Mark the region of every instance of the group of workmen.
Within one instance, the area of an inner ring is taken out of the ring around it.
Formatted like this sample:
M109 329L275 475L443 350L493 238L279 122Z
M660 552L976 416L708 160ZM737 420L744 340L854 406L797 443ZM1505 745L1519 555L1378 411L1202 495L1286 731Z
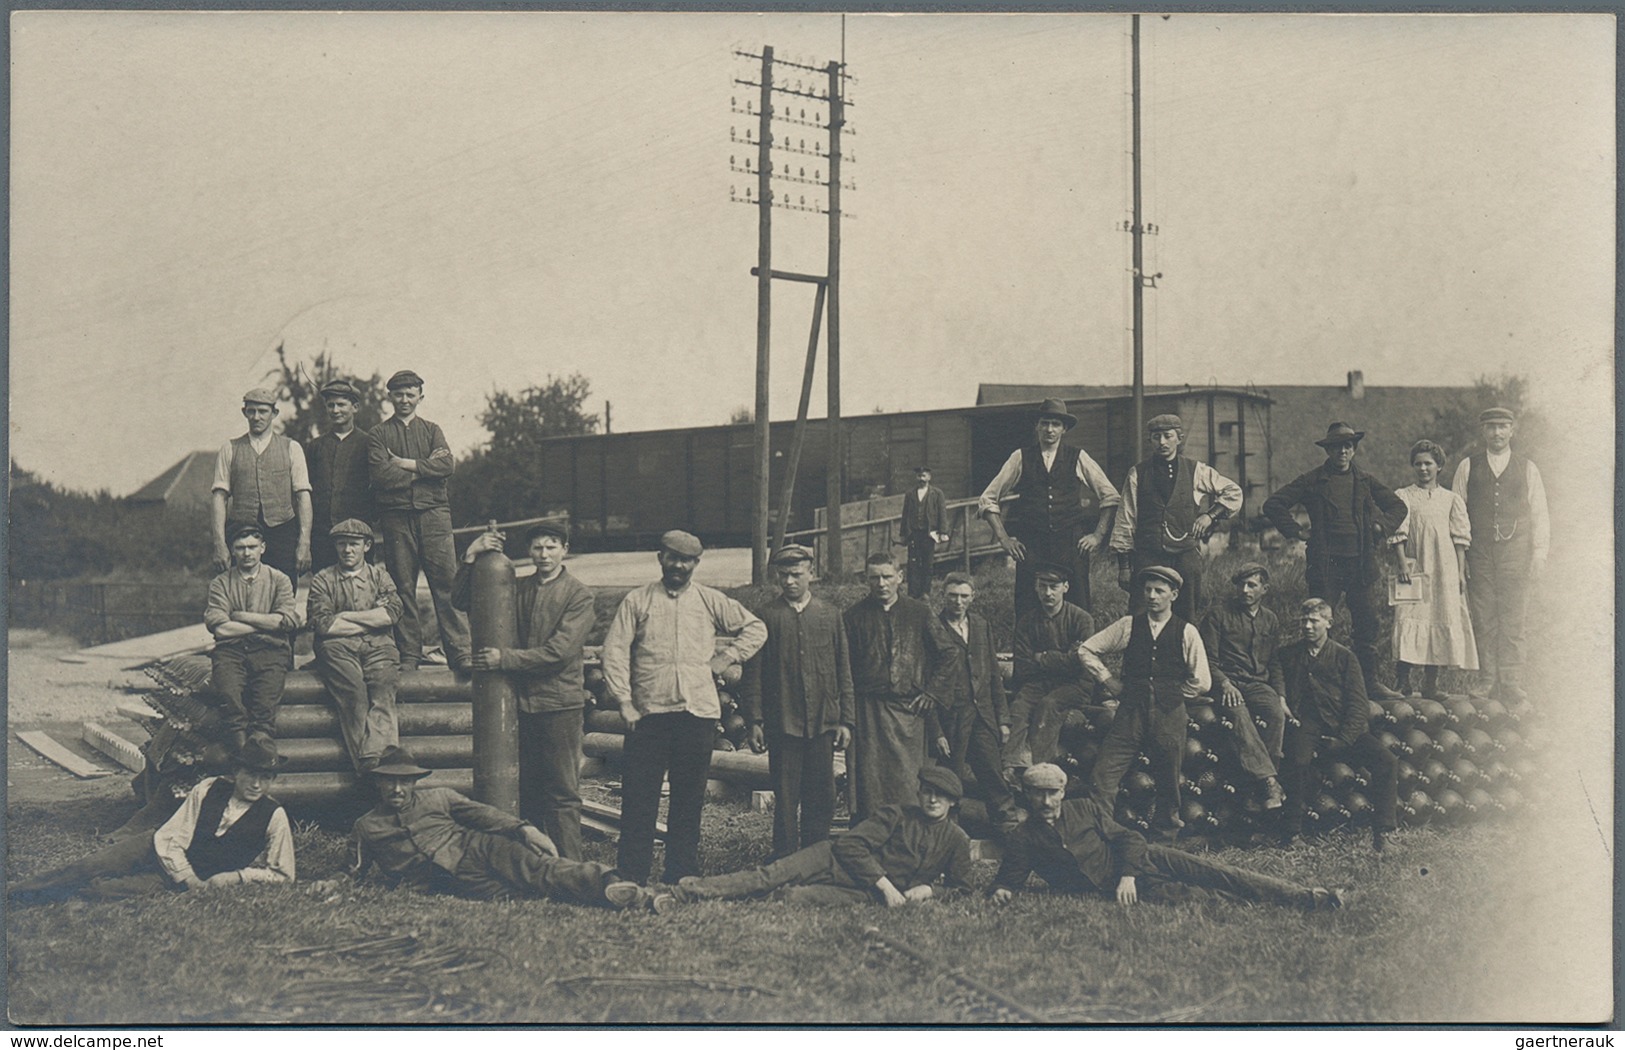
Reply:
M352 878L375 866L390 880L475 897L535 896L626 909L774 893L794 899L902 904L968 885L971 840L950 816L970 780L1004 855L990 895L1002 903L1038 874L1053 891L1103 893L1125 903L1201 890L1316 909L1342 907L1343 891L1284 882L1176 848L1187 703L1208 697L1230 712L1237 752L1283 845L1301 831L1307 773L1317 756L1342 756L1372 773L1374 849L1396 828L1396 761L1369 732L1369 697L1398 696L1376 680L1378 556L1405 539L1406 504L1351 461L1363 433L1336 422L1319 442L1327 461L1269 497L1263 511L1290 541L1305 535L1291 508L1308 512L1308 598L1298 611L1302 637L1288 641L1264 601L1271 573L1255 562L1233 573L1229 598L1203 610L1203 539L1243 504L1238 485L1180 452L1184 426L1176 415L1149 421L1151 452L1116 489L1086 451L1064 438L1077 421L1059 400L1042 403L1031 443L1012 454L982 496L980 510L1017 566L1013 694L1007 694L989 623L975 611L972 577L948 573L940 613L926 605L934 549L948 538L942 495L923 466L903 505L910 595L893 554L870 554L864 569L869 594L843 612L811 591L815 552L792 544L771 556L779 593L756 610L692 579L705 547L679 529L662 535L659 579L624 595L602 643L604 685L625 720L621 835L614 867L583 859L578 782L585 697L582 648L595 621L593 593L568 572L569 527L544 520L525 535L534 570L515 590L516 648L470 650L466 622L473 561L506 540L487 530L456 558L444 488L452 457L440 429L416 416L424 381L406 370L387 382L396 415L362 438L352 430L357 391L342 380L323 387L331 429L313 444L311 472L297 443L271 433L276 401L268 390L244 396L249 432L222 448L216 480L216 534L231 563L212 583L206 620L215 637L213 687L227 710L236 776L203 780L164 826L12 889L25 897L198 888L236 881L293 880L286 817L266 793L280 766L273 723L296 628L292 580L313 563L308 610L320 674L336 706L353 761L379 802L354 824ZM458 672L507 672L519 697L520 812L516 817L420 780L431 773L400 747L394 713L395 676L424 658L413 598L420 566L429 578L448 662ZM1472 604L1478 648L1501 696L1521 695L1524 586L1545 555L1545 506L1534 465L1509 450L1513 414L1497 407L1481 414L1486 449L1474 455L1465 503L1473 518ZM702 813L723 683L736 682L753 752L767 753L775 797L770 863L749 871L704 877L699 860ZM1058 763L1065 714L1096 701L1113 714L1088 783L1071 783ZM1106 544L1117 556L1130 613L1097 631L1089 610L1089 556ZM1139 754L1149 759L1157 798L1150 840L1113 819L1119 783ZM835 752L846 751L852 825L835 836ZM1353 614L1352 651L1328 637L1336 601ZM657 818L669 791L662 877L652 879ZM385 569L368 561L374 512L382 518ZM312 551L313 528L330 541Z

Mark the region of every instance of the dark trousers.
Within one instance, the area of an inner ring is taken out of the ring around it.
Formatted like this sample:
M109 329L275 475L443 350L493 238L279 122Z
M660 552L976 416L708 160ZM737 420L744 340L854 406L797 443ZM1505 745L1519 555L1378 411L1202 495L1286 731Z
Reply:
M1156 870L1154 874L1136 877L1137 884L1143 878L1148 885L1136 887L1149 899L1177 896L1156 883L1160 881L1202 888L1253 902L1281 904L1311 908L1314 902L1312 890L1308 887L1181 850L1150 843L1146 848L1146 857Z
M910 597L923 598L930 593L936 544L929 530L912 530L907 535L908 560L907 567L907 589Z
M1511 540L1497 541L1491 536L1479 537L1475 532L1473 545L1468 549L1468 600L1482 673L1515 684L1525 660L1525 640L1528 579L1532 563L1532 544L1526 536L1516 536Z
M519 754L519 791L520 813L523 818L544 831L554 842L562 858L580 861L583 855L579 777L583 731L583 710L578 707L563 710L518 714Z
M385 749L400 744L395 702L400 660L392 635L381 631L357 636L324 638L317 641L317 673L337 709L342 733L353 764L360 771L364 764L379 757Z
M1351 647L1361 666L1369 694L1377 683L1377 644L1379 625L1375 584L1361 583L1361 559L1357 557L1332 557L1327 558L1328 566L1323 573L1312 559L1306 570L1306 580L1310 595L1324 600L1335 610L1339 599L1345 597L1352 618Z
M384 511L382 518L386 566L402 599L403 612L395 631L403 667L416 667L423 655L423 629L416 600L419 570L427 578L445 656L454 667L465 667L470 653L470 636L466 615L453 607L450 596L457 565L448 507L439 507L416 511Z
M1311 722L1287 726L1284 738L1284 754L1281 765L1281 780L1287 796L1281 814L1281 829L1293 835L1301 831L1310 785L1312 764L1317 757L1334 757L1355 766L1362 766L1370 773L1369 789L1374 811L1374 824L1383 831L1397 828L1397 760L1371 733L1364 733L1351 745L1325 742L1322 737L1326 729Z
M714 736L714 722L686 712L646 715L624 739L622 784L623 790L622 830L616 867L629 879L645 884L650 878L653 860L653 836L660 803L662 779L670 779L665 858L663 879L674 884L680 877L700 874L698 855L701 816Z
M217 642L211 653L211 687L222 701L224 729L229 733L261 733L274 737L277 712L283 694L290 649L284 636L258 633L251 636Z
M938 717L950 751L949 766L963 782L968 768L976 781L974 795L986 803L989 822L1001 830L1015 825L1016 817L1013 797L1002 775L1001 744L998 732L984 719L973 705L966 703L938 710Z
M609 906L603 890L618 878L616 871L606 865L545 855L517 840L480 832L469 833L464 855L452 877L451 889L461 896L484 900L532 897L586 905Z
M1102 743L1093 773L1093 789L1099 801L1108 807L1113 807L1121 781L1138 753L1144 750L1151 763L1151 772L1156 784L1158 819L1170 825L1180 812L1180 768L1186 736L1187 718L1180 683L1167 680L1139 680L1128 682L1113 721Z
M1202 586L1204 559L1198 549L1179 552L1143 552L1136 549L1130 553L1131 573L1136 574L1145 567L1154 565L1171 568L1178 572L1184 581L1172 606L1173 614L1191 623L1197 623L1197 613L1203 608L1203 591ZM1129 609L1131 616L1145 611L1143 589L1131 585L1129 595Z
M296 589L300 578L297 569L298 517L274 527L266 527L261 524L265 546L262 562L284 573Z
M1092 689L1079 681L1056 686L1050 683L1030 683L1019 689L1011 704L1011 733L1004 749L1004 765L1008 767L1026 766L1037 763L1054 762L1061 756L1060 736L1068 711L1077 710L1091 702Z
M11 892L23 899L62 900L74 895L106 900L153 894L180 888L162 870L153 846L154 832L149 831L127 838L58 869L23 881L13 886Z
M761 867L703 878L684 887L684 891L702 899L738 899L764 896L777 891L788 900L804 903L864 903L874 899L872 891L859 886L835 860L831 843L826 840L801 849Z
M1039 607L1034 585L1034 566L1049 564L1065 570L1069 576L1069 586L1065 600L1083 609L1091 608L1090 575L1090 554L1078 552L1077 543L1088 532L1080 525L1075 527L1052 530L1036 528L1023 528L1011 531L1011 535L1022 542L1026 550L1026 557L1016 563L1016 573L1014 599L1016 617Z
M783 857L798 849L828 839L835 809L834 748L834 731L830 731L808 738L769 732L767 741L770 773L774 787L773 856Z
M1231 720L1235 727L1230 736L1234 743L1241 766L1249 775L1260 779L1276 775L1281 756L1286 714L1285 702L1267 683L1232 679L1232 684L1243 694L1243 705L1234 709L1215 705L1215 710ZM1254 721L1255 716L1265 723L1262 731Z

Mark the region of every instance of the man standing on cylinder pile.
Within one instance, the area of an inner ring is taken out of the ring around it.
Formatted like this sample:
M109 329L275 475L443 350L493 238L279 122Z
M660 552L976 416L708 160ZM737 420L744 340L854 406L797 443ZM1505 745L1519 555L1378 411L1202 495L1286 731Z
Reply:
M518 697L519 814L552 838L562 858L582 860L579 777L586 693L583 678L583 647L596 618L593 592L567 571L564 562L569 550L568 524L546 520L530 528L525 539L535 573L515 583L514 594L518 646L510 649L487 647L472 652L472 670L508 672ZM489 530L476 537L463 556L452 589L452 604L465 613L473 603L473 564L483 551L502 551L504 535Z
M1184 424L1178 415L1162 414L1151 419L1146 427L1154 453L1134 466L1127 475L1112 532L1111 547L1118 557L1120 587L1130 593L1130 611L1140 610L1140 597L1132 593L1131 581L1141 569L1154 564L1174 568L1184 580L1173 612L1190 623L1202 607L1203 560L1200 545L1216 525L1241 509L1244 495L1238 485L1209 466L1180 455Z
M772 858L777 859L828 838L835 808L834 752L849 747L855 720L853 686L847 639L838 608L810 593L813 553L807 546L788 545L771 559L779 578L781 595L757 611L768 632L765 644L745 668L739 702L749 725L751 751L767 751L775 796Z
M604 640L602 656L606 688L618 704L627 728L624 751L622 831L616 868L628 879L647 883L653 865L653 836L663 782L669 775L670 793L664 881L675 884L682 876L699 875L700 822L717 718L722 714L715 681L730 665L746 663L764 644L768 634L763 622L733 598L690 580L704 550L699 538L676 529L661 536L661 580L630 591L619 605ZM726 636L732 640L719 651L717 636Z
M320 392L327 414L327 424L319 438L310 445L309 466L313 512L312 567L318 570L334 564L338 559L331 531L334 525L353 518L370 523L376 520L369 475L367 435L357 430L354 419L362 396L349 380L337 379L323 385Z
M1002 548L1016 561L1015 604L1017 617L1038 604L1033 589L1033 565L1050 564L1063 568L1069 575L1068 601L1082 608L1090 608L1090 555L1106 542L1121 497L1097 463L1082 448L1064 440L1063 434L1078 423L1061 399L1043 401L1034 427L1035 441L1013 452L979 499L979 511L988 522ZM1012 494L1018 497L1010 507L1008 529L1001 501ZM1092 531L1087 531L1090 518L1097 518Z
M310 567L312 518L311 487L304 450L298 443L271 430L278 411L275 391L258 387L243 394L242 413L247 422L248 432L224 444L218 452L212 490L212 525L215 571L225 571L233 562L227 539L245 527L254 527L264 539L263 563L285 575L296 588L300 575Z

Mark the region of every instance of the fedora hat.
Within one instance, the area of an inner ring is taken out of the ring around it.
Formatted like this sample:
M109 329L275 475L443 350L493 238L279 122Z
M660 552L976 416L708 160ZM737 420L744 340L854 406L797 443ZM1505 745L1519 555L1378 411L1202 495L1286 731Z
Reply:
M1074 427L1078 422L1077 418L1068 411L1065 401L1057 398L1047 398L1041 404L1037 412L1038 418L1055 417L1064 421L1068 429Z
M232 758L236 766L254 771L272 773L278 772L288 761L286 756L280 756L274 740L260 736L249 737Z
M385 749L379 757L378 764L366 772L374 776L387 776L408 777L419 779L430 774L431 770L417 765L411 754L399 746L392 746Z
M1338 421L1330 424L1325 437L1314 443L1326 449L1345 442L1351 442L1356 445L1365 436L1365 432L1355 430L1345 422Z

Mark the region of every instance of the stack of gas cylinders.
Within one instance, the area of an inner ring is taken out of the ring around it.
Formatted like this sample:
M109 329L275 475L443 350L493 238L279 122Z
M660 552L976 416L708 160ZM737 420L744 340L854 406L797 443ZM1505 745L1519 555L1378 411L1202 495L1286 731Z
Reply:
M729 751L743 749L747 746L748 726L738 702L737 690L742 677L742 668L735 664L727 668L717 687L722 714L715 726L714 750ZM618 711L618 704L608 695L601 664L595 647L590 647L584 663L584 683L591 698L590 705L600 710Z

